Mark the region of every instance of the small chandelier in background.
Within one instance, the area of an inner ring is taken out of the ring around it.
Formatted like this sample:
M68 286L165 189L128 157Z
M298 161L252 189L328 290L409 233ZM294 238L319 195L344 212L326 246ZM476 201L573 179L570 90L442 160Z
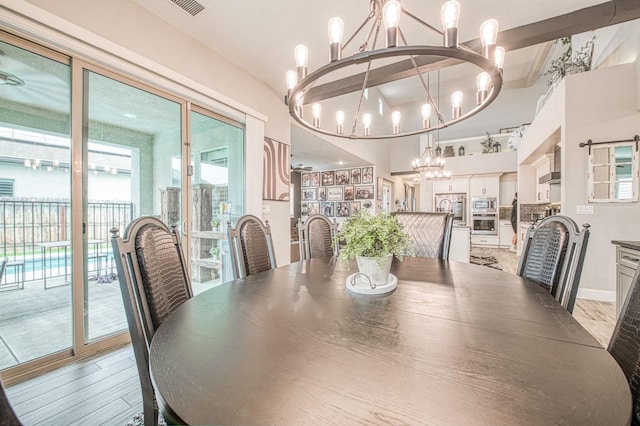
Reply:
M434 154L429 143L420 157L412 161L413 170L418 173L418 175L428 180L438 180L449 179L451 176L451 172L445 171L444 168L445 162L443 157L439 155L434 155Z
M415 135L446 127L471 117L485 108L496 98L502 87L502 73L505 51L502 47L496 46L498 23L495 19L486 20L479 29L483 52L479 53L458 43L458 23L461 5L455 0L446 1L441 10L442 32L403 8L398 0L370 0L370 13L353 35L343 44L344 23L341 18L332 18L329 22L329 46L330 62L308 75L307 71L309 49L302 44L295 47L296 70L286 72L287 95L285 101L293 118L306 128L326 135L357 139L379 139ZM475 78L477 90L475 94L476 106L467 112L463 111L462 104L464 93L458 89L451 94L451 114L447 120L439 108L440 100L436 101L430 92L428 80L430 71L438 71L438 95L439 99L439 70L460 63L472 64L480 71ZM410 115L403 128L401 113L397 109L386 115L381 111L366 111L365 100L369 88L407 78L417 78L424 91L424 99L414 113L404 113ZM444 38L442 46L409 45L399 25L402 15ZM371 23L364 41L351 56L342 58L346 48L367 25ZM355 107L348 107L337 97L360 91ZM305 105L310 105L312 113L310 122L304 118ZM372 112L384 122L372 127ZM385 47L376 49L378 37L382 38L384 32ZM354 68L362 64L366 65L366 72L356 73ZM384 60L384 66L372 68L373 61ZM335 120L322 119L321 114L335 116ZM420 123L414 128L409 128L408 122ZM334 77L333 81L326 81L329 75ZM399 67L403 72L395 74Z

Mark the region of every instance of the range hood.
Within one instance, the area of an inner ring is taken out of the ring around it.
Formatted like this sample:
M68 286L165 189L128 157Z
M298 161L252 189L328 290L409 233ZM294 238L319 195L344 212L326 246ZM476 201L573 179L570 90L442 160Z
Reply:
M540 177L539 179L539 183L542 184L548 183L551 184L560 184L561 182L561 173L559 172L551 172Z

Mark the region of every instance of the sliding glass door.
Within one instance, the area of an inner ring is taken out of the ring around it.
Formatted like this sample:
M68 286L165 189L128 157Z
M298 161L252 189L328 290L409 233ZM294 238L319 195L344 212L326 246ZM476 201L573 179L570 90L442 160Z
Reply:
M110 232L115 226L123 236L126 226L135 218L142 215L158 215L168 225L181 225L181 154L182 112L183 106L180 102L136 86L117 76L106 76L104 69L99 72L85 70L83 74L84 84L83 140L86 157L84 173L87 177L87 198L85 214L87 227L85 243L86 249L84 287L85 340L92 341L127 329L111 246ZM178 172L173 173L177 164Z
M4 265L0 279L0 370L6 369L56 354L67 357L73 345L71 267L72 248L70 244L71 156L71 71L69 58L33 46L34 52L18 46L19 40L6 36L0 43L0 259Z
M199 108L191 106L190 119L191 148L194 171L192 178L193 186L191 249L191 271L194 293L198 293L206 289L232 279L232 273L226 232L228 220L234 223L244 212L244 129L242 125Z

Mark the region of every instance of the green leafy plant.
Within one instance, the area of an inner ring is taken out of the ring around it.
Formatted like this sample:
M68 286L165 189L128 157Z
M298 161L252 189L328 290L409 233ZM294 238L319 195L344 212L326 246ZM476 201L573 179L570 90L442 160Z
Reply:
M484 140L482 142L481 140L482 149L482 153L488 153L493 152L493 146L495 145L496 141L489 132L486 132L486 136Z
M550 76L547 85L551 86L568 74L589 71L591 67L595 36L577 51L573 51L572 41L570 37L562 37L555 42L560 43L567 48L560 56L552 61L549 68L545 74Z
M410 238L403 230L396 217L387 213L372 215L365 210L360 210L343 223L337 235L337 241L345 241L345 246L341 249L339 259L344 260L353 259L357 256L371 257L380 260L391 254L402 260L403 256L413 254L413 248Z
M217 246L213 246L209 251L209 252L212 256L212 257L216 258L219 256L220 252L220 248Z

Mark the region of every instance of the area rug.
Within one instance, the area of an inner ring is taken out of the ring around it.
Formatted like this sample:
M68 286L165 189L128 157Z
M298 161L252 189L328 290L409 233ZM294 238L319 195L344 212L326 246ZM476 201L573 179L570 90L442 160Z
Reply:
M470 263L489 267L498 270L502 270L495 256L482 256L470 255Z
M143 413L139 413L135 415L134 415L132 419L125 425L127 426L144 426L144 418ZM158 426L167 426L167 425L163 417L160 414L159 419Z

